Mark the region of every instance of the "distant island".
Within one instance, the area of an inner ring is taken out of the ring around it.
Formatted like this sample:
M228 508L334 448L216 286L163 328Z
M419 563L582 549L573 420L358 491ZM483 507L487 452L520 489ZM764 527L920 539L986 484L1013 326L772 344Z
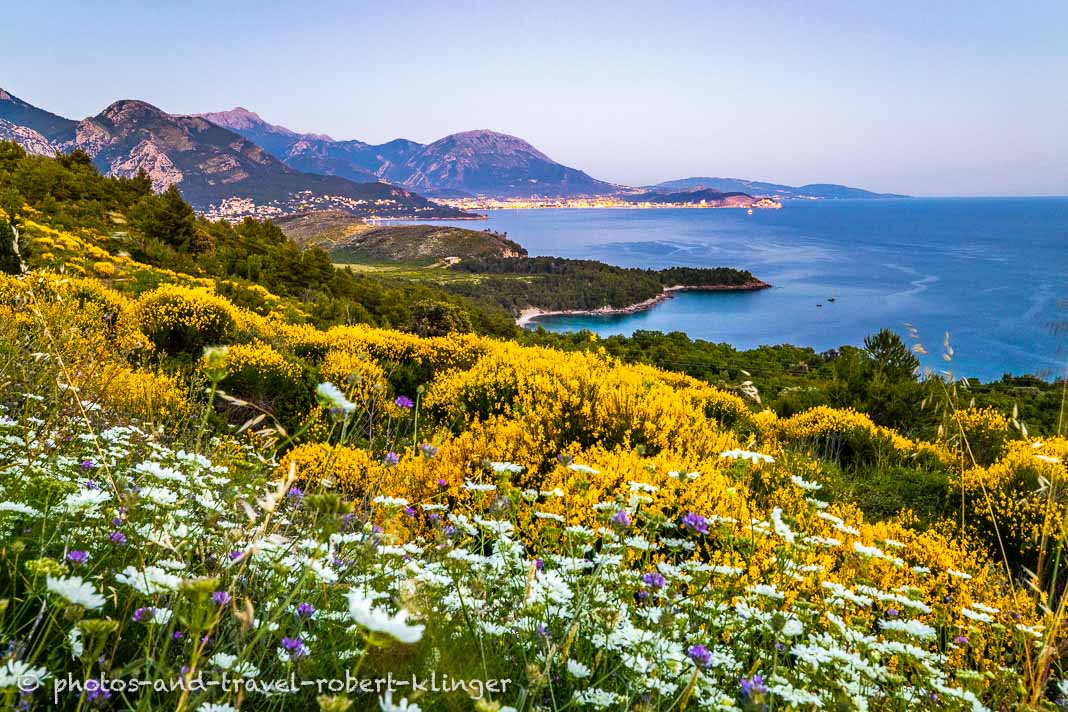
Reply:
M704 191L712 191L725 193L738 192L780 200L826 200L849 199L905 199L911 196L888 193L879 193L837 184L808 184L797 187L774 183L733 178L703 177L692 177L664 182L643 188L644 192L667 194L692 193Z

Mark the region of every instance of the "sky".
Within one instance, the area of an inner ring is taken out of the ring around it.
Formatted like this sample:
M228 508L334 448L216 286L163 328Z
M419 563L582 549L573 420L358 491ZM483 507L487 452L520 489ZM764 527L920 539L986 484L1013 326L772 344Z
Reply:
M522 137L556 160L600 179L637 186L689 176L738 177L797 185L821 181L913 195L1068 195L1068 4L1065 0L890 2L584 2L261 2L41 2L9 3L4 12L4 34L0 86L30 103L74 119L94 115L117 98L143 99L171 113L196 113L242 106L291 129L379 143L398 137L427 142L464 129L491 129Z

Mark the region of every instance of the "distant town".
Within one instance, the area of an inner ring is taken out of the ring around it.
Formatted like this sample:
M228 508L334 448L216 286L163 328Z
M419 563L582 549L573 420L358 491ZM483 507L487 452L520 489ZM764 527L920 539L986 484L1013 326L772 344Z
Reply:
M769 198L748 199L743 202L724 204L720 201L655 202L627 200L617 196L595 196L593 197L561 198L492 198L486 197L442 199L433 199L439 204L467 211L478 210L564 208L582 209L587 208L622 208L643 209L666 208L731 208L754 209L782 209L782 203Z

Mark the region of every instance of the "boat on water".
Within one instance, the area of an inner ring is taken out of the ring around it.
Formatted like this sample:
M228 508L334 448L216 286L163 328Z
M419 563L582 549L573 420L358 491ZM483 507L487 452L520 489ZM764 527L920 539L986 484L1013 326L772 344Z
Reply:
M749 215L753 215L753 210L754 209L750 208L747 210L747 214Z

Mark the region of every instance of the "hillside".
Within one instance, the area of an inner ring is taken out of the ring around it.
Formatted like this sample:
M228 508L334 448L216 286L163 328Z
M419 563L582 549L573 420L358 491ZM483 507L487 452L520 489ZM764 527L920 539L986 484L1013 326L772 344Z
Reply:
M526 250L516 243L494 232L431 225L371 226L343 211L305 213L278 219L274 221L288 237L303 246L313 245L328 251L335 262L384 263L404 263L414 265L434 264L450 258L461 260L488 257L517 257L526 255Z
M660 366L623 362L618 338L605 350L588 334L571 335L570 352L491 336L459 299L425 289L398 289L332 267L320 249L301 250L270 223L250 219L236 225L196 218L173 190L156 196L146 180L104 179L80 156L40 159L6 142L0 145L0 179L11 191L0 214L0 550L4 591L0 637L17 643L4 655L0 687L25 712L116 707L101 690L123 670L177 683L138 688L141 709L224 712L319 708L325 712L586 709L625 710L1056 710L1065 693L1066 605L1062 565L1068 504L1057 489L1068 479L1068 441L1056 433L1030 434L1016 416L970 406L971 385L915 378L916 357L888 331L835 365L835 400L867 387L874 403L925 412L928 434L905 433L851 408L804 405L779 414L765 407L751 379L721 387ZM479 276L588 275L597 264L552 258L484 260ZM420 690L320 693L316 680L430 679L469 682ZM717 271L679 269L645 274L659 283L704 280ZM240 681L287 681L287 692L244 694ZM665 343L643 336L634 346L656 352ZM29 271L8 259L15 239ZM816 356L783 350L782 371L796 358ZM473 705L472 692L493 697Z
M450 218L467 217L466 213L431 202L409 190L377 182L355 183L341 177L304 173L289 167L254 143L203 118L171 115L143 101L125 100L115 102L98 115L64 125L49 140L63 152L84 151L104 174L130 178L144 171L158 192L174 184L197 210L221 217L238 218L248 214L268 215L289 213L310 207L342 209L358 215L388 217ZM20 117L42 127L51 123L50 115L13 99L0 102L1 119L13 122ZM38 141L13 135L20 143L39 153Z
M673 193L706 190L725 192L742 192L759 197L769 197L777 199L870 199L905 198L909 196L894 194L882 194L851 187L833 184L810 184L796 187L780 184L731 178L693 177L660 183L646 188L648 192Z
M0 141L10 141L18 144L32 155L45 156L54 156L58 150L56 146L40 133L26 126L17 125L6 120L0 118Z
M526 256L526 250L518 244L497 233L431 225L381 226L353 236L349 240L337 246L331 253L336 262L398 262L415 264L455 263L473 259L492 258L512 258Z

